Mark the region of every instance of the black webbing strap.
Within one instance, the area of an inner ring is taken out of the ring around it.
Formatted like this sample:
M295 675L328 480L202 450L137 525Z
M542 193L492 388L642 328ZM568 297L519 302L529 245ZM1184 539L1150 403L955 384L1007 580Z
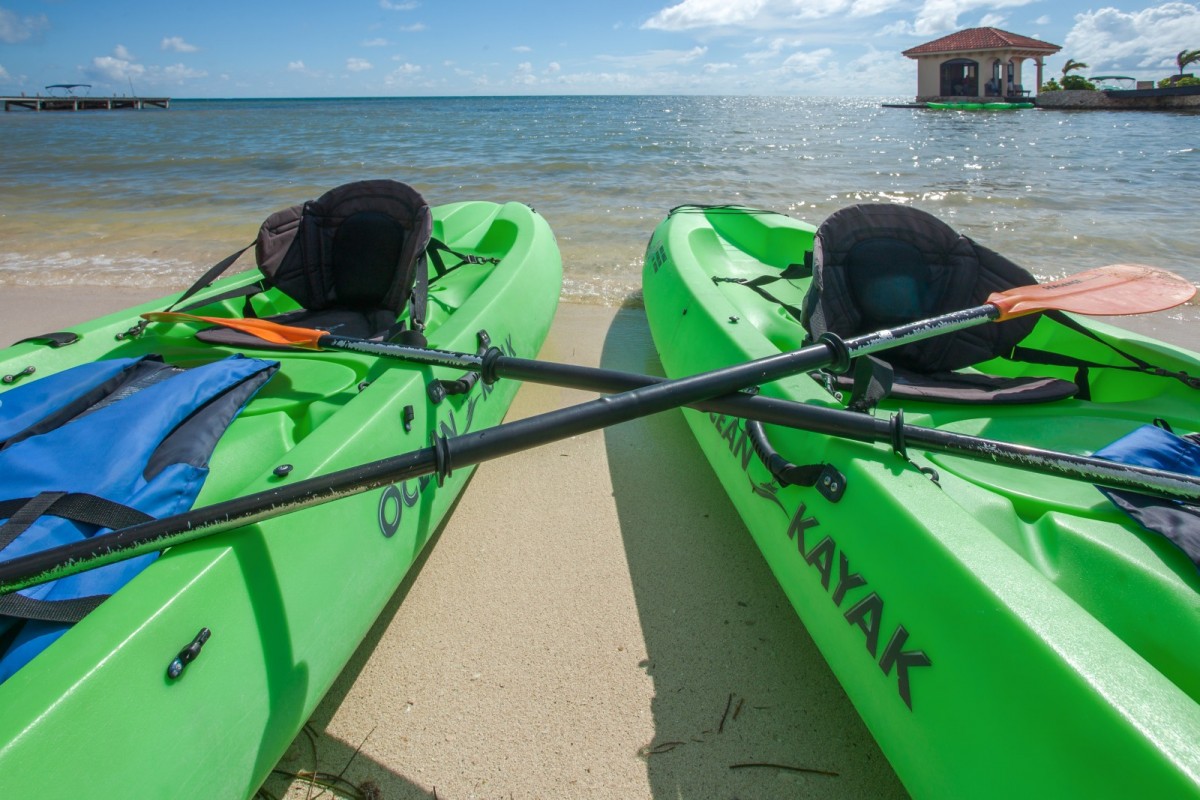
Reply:
M399 341L417 346L426 346L423 333L428 304L429 289L430 285L456 269L469 264L499 264L501 259L493 257L485 257L464 253L454 250L436 238L430 238L425 251L428 261L433 264L436 274L434 278L430 279L426 263L419 261L409 302L410 308L408 329L404 330L403 323L398 323L385 337L390 341ZM451 255L459 259L457 263L448 267L442 253Z
M97 595L59 600L42 600L29 598L17 592L0 596L0 614L20 619L71 624L77 623L98 606L111 595Z
M254 246L252 242L213 265L172 303L165 311L169 312L174 310L197 293L211 284L245 253L249 249ZM148 324L148 320L142 319L132 327L115 337L119 340L139 337ZM203 304L215 302L219 299L224 299L228 296L238 296L244 294L256 293L262 289L257 289L253 292L246 291L247 287L242 287L218 298L206 299ZM198 306L192 305L180 310L189 310Z
M1045 315L1056 322L1107 347L1120 356L1130 362L1131 366L1103 364L1048 351L1017 346L1008 357L1013 360L1046 365L1076 368L1075 384L1079 387L1081 399L1090 399L1090 390L1088 382L1089 369L1117 369L1176 379L1193 389L1200 389L1200 379L1183 372L1173 372L1154 365L1123 350L1060 311L1046 311Z
M254 245L254 241L228 256L212 266L170 306L165 310L172 311L204 288L210 285L234 263L247 250Z
M464 253L454 250L436 238L431 238L425 251L435 268L437 275L431 282L435 282L451 272L465 265L472 264L499 264L501 259L493 257L486 257ZM447 267L442 252L451 255L459 259L458 263Z
M134 508L93 495L84 493L42 492L34 497L0 501L0 519L7 519L0 527L0 551L5 548L40 517L50 515L82 523L115 530L150 521L153 517Z
M40 517L50 515L103 528L118 529L153 520L151 516L131 507L85 493L43 492L34 497L0 501L0 518L8 518L0 528L0 550L4 549ZM110 596L106 594L59 600L43 600L30 598L15 592L0 597L0 615L29 620L73 624L79 621Z
M413 287L410 297L410 320L409 329L424 338L425 319L428 305L429 281L428 269L422 258L418 258Z
M791 280L811 277L812 273L811 265L807 263L798 263L790 265L779 273L760 276L752 279L720 277L714 275L712 279L715 284L728 283L744 286L751 289L767 300L781 307L799 323L802 319L802 313L800 309L779 299L763 287L780 280Z

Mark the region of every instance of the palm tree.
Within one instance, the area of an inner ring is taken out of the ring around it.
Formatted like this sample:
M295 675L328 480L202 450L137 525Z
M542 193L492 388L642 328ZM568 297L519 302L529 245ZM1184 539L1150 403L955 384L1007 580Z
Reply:
M1069 58L1062 68L1062 73L1065 78L1069 72L1076 70L1088 68L1089 65L1083 62L1076 61Z
M1179 52L1176 58L1176 62L1179 68L1179 75L1182 77L1185 67L1193 63L1200 62L1200 50L1185 50Z

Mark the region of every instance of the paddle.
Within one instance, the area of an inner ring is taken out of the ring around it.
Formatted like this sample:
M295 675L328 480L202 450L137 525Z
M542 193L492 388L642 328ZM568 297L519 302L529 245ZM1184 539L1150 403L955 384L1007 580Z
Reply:
M1034 313L1053 310L1089 315L1131 315L1164 310L1186 302L1197 290L1189 281L1171 272L1146 265L1115 264L1089 270L1050 282L1013 288L990 295L983 305L856 338L856 356L989 322L999 322ZM286 326L260 319L204 317L175 312L152 312L141 316L151 322L204 322L243 332L271 343L306 349L334 349L385 355L397 355L415 361L424 353L424 364L479 369L469 361L478 357L447 353L435 355L431 352L392 343L371 341L334 335L326 331ZM844 351L835 354L835 365L848 366ZM830 336L831 347L838 348L840 339Z
M900 416L889 421L842 410L809 406L761 397L732 395L691 404L695 408L867 442L886 442L902 453L908 443L926 450L1001 463L1031 471L1190 502L1200 499L1200 479L1153 468L1119 465L1106 460L907 425ZM494 349L481 356L334 336L310 329L292 328L261 320L229 320L160 313L146 316L161 321L205 321L237 328L273 342L373 353L427 365L446 366L479 372L487 383L502 377L604 392L625 391L662 382L662 378L506 356ZM1189 282L1173 273L1141 265L1110 265L1044 284L1017 288L991 295L984 307L957 313L979 322L1004 319L1045 310L1067 310L1083 314L1116 315L1155 312L1187 301L1196 291ZM943 317L916 324L946 332L941 326ZM894 346L916 338L892 339ZM884 339L889 332L881 332L874 337Z
M618 394L453 438L436 438L431 447L243 497L0 563L0 594L219 533L297 510L432 473L444 478L454 466L465 466L679 406L694 403L801 372L849 363L850 358L974 325L1050 308L1070 310L1098 303L1093 293L1120 290L1127 295L1122 307L1131 308L1129 287L1143 281L1161 288L1142 293L1156 298L1137 307L1166 308L1188 299L1169 281L1156 277L1161 271L1146 268L1140 275L1093 283L1091 290L1077 275L1064 295L1041 287L1023 287L994 295L982 306L844 340L831 337L806 348L686 378L658 381L639 376L645 385ZM445 354L448 358L431 363L462 367L463 354ZM365 348L376 343L348 340L345 349L379 352ZM1025 301L1019 311L1005 311L999 304ZM176 320L181 317L154 315L147 318ZM1045 293L1029 294L1039 288Z
M936 318L844 341L831 339L790 353L780 354L694 376L655 383L569 407L452 438L435 437L432 446L401 455L123 529L0 563L0 594L236 528L299 509L433 473L443 478L455 466L466 466L547 443L810 370L822 368L854 354L870 352L941 332Z

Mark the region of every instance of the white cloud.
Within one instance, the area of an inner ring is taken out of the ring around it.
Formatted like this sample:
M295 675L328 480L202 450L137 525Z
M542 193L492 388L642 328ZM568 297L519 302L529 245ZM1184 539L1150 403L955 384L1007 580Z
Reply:
M1 64L0 66L0 80L9 80L12 78L9 74Z
M126 61L135 61L136 59L124 45L118 44L114 50L114 56L118 59Z
M810 52L795 52L783 61L783 68L790 72L805 74L820 72L825 64L834 53L829 47Z
M533 65L529 62L523 62L518 65L513 78L513 83L524 85L531 85L537 82L537 78L533 72Z
M750 63L759 63L773 60L779 57L785 48L799 47L803 43L801 39L791 39L784 37L775 37L767 41L757 38L753 44L766 46L762 49L744 53L743 58Z
M1200 40L1200 9L1195 5L1179 2L1171 2L1133 12L1125 12L1111 7L1075 15L1075 25L1067 35L1061 55L1090 64L1093 72L1099 69L1163 68L1172 72L1176 72L1175 57L1180 50L1195 48Z
M362 47L382 47L387 46L390 44L388 40L379 36L378 38L369 39L362 42Z
M163 38L161 45L161 49L165 51L169 51L185 53L195 52L200 48L187 42L182 37L176 36Z
M674 31L678 31L703 27L722 27L743 24L753 21L767 5L767 0L684 0L676 5L661 10L643 24L641 28Z
M190 68L182 64L176 64L163 68L161 71L162 77L168 80L175 81L182 81L186 79L194 79L207 77L207 71Z
M523 53L527 53L532 51L531 47L524 45L519 45L512 48L514 52Z
M907 0L683 0L659 11L642 24L642 29L677 31L705 28L721 34L749 30L770 31L807 29L811 20L840 16L859 18L874 16L903 5ZM985 0L968 0L982 5Z
M927 36L949 33L963 26L959 24L958 16L982 8L993 18L997 9L1025 6L1039 0L925 0L914 21L912 30L916 35Z
M33 16L19 17L13 12L6 9L0 8L0 42L14 44L28 40L35 37L50 27L48 18L44 14Z
M425 31L427 26L421 22L409 25L398 27L399 32L412 33Z
M703 66L703 71L707 74L712 75L737 69L737 65L729 62L721 62L719 63L708 63Z
M551 62L547 65L546 72L549 74L556 74L561 72L561 65L557 62Z
M144 66L125 59L110 56L94 57L91 67L88 71L90 75L116 82L122 82L135 77L139 78L145 74L146 70Z
M854 0L850 9L850 16L855 17L868 17L876 15L892 9L900 5L901 0Z
M391 71L384 79L385 84L390 86L402 84L405 85L412 85L412 79L420 75L423 71L421 66L406 62Z
M372 69L372 64L363 58L347 58L345 68L348 70L354 72L359 72Z
M386 10L405 11L415 10L420 4L414 0L410 0L405 2L394 2L391 0L380 0L379 4L381 8Z
M304 72L306 69L304 62L302 60L290 61L287 67L288 71L300 72Z
M707 51L707 47L697 46L689 50L654 50L643 54L624 56L613 56L605 55L597 56L597 60L611 63L620 69L639 70L657 69L692 62L704 55Z

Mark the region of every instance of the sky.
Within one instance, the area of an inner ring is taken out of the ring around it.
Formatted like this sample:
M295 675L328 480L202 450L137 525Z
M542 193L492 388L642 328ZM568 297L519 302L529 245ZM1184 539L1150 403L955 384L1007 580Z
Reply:
M903 50L967 27L992 26L1059 45L1064 49L1046 60L1045 77L1059 76L1067 58L1089 64L1079 75L1115 74L1155 80L1177 72L1175 57L1180 50L1200 49L1200 0L1185 2L1094 4L1089 0L637 0L484 2L480 0L206 0L186 3L156 0L0 0L0 94L37 93L51 83L91 83L91 95L130 94L183 98L627 94L914 95L917 63L900 55Z

